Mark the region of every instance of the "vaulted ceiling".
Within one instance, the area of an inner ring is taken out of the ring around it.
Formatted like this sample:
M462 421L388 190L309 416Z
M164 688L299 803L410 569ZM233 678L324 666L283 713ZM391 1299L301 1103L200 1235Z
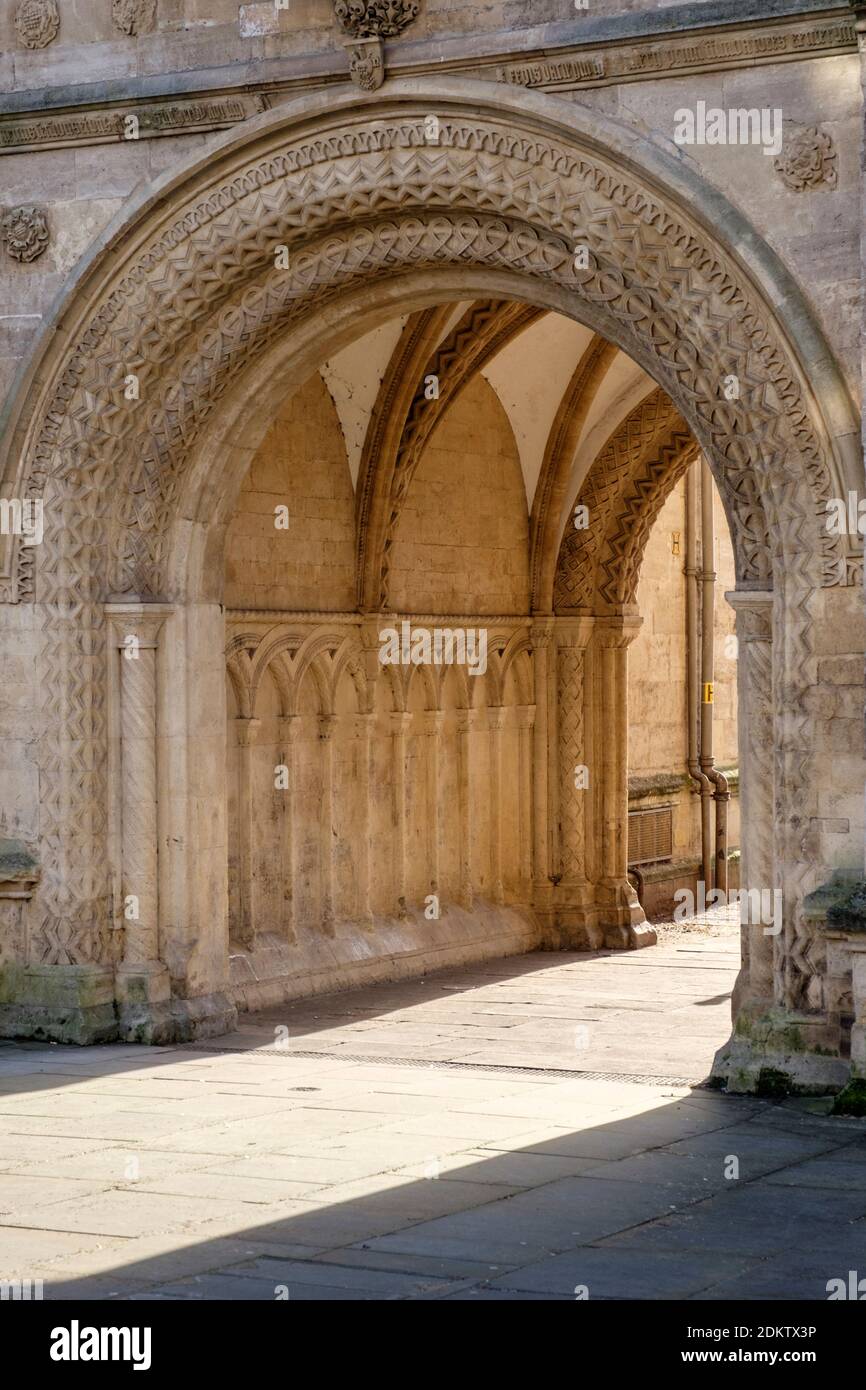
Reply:
M358 603L363 610L387 605L390 553L403 501L426 445L468 383L480 374L496 394L508 418L520 458L530 522L532 606L535 612L548 609L556 586L558 605L578 604L581 594L569 592L568 574L578 565L619 566L627 578L610 592L621 599L631 585L616 506L643 517L636 533L641 532L696 450L682 419L648 376L625 354L575 321L512 301L492 299L446 304L393 319L325 362L320 369L340 419L356 499ZM574 506L585 497L611 514L612 533L597 555L590 558L569 525Z

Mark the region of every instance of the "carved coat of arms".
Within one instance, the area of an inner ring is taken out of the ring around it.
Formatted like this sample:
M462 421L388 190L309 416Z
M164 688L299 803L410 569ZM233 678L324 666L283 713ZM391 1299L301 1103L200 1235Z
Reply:
M47 46L57 35L60 25L60 14L56 0L21 0L15 14L15 23L20 42L25 48L38 49Z
M49 228L46 214L43 209L33 206L21 206L5 211L0 222L0 237L7 252L15 260L26 263L37 259L47 248L49 240Z
M156 0L112 0L112 16L116 27L128 37L148 32L154 27Z

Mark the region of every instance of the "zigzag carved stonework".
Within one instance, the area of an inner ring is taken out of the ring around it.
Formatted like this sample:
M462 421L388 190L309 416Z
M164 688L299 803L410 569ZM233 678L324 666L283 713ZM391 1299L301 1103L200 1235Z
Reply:
M176 195L176 212L140 243L77 330L29 436L21 496L46 496L46 532L35 575L33 547L18 549L18 596L42 603L47 632L42 672L50 737L43 746L42 777L51 788L43 807L43 943L80 961L104 952L108 897L104 866L105 751L102 601L111 590L159 595L168 569L167 536L202 429L269 346L352 289L414 270L460 272L496 271L533 301L541 288L649 370L680 408L712 463L732 521L740 582L765 586L784 555L787 652L804 670L811 662L809 595L817 585L846 582L843 544L822 525L833 474L795 366L771 318L742 273L698 224L601 156L482 112L441 117L438 146L428 145L421 110L396 117L360 116L349 126L315 140L271 133L199 192ZM789 718L790 798L809 804L807 718L799 691L791 688ZM139 376L141 401L124 402L123 379L132 370ZM575 273L573 247L578 240L590 247L590 269ZM740 379L740 399L725 400L721 382L733 371ZM290 270L274 269L275 247L290 246Z
M656 390L634 409L612 435L592 465L575 502L587 508L589 525L579 530L568 526L561 542L554 586L554 606L557 613L584 611L620 611L624 605L634 602L641 558L653 524L664 501L697 451L697 445L677 410L663 392Z
M571 466L584 424L596 394L617 355L616 347L596 335L582 356L564 394L549 434L533 501L530 522L530 546L531 607L533 612L552 612L554 573L559 550L560 511Z

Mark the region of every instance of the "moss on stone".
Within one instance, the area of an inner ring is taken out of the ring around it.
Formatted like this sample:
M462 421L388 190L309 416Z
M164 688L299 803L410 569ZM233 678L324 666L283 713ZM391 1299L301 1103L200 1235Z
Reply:
M754 1087L754 1095L769 1098L791 1095L793 1091L792 1081L788 1074L776 1068L768 1067L762 1067L757 1076Z
M866 1116L866 1079L860 1078L852 1078L834 1100L832 1111L833 1115Z

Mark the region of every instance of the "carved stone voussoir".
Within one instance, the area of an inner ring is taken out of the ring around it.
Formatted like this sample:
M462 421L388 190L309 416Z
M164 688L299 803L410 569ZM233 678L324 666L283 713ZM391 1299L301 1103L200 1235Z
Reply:
M797 192L823 185L834 189L837 184L837 155L834 143L829 133L816 126L786 132L782 153L774 161L774 167L788 188Z
M60 14L56 0L21 0L15 14L15 23L20 43L26 48L35 49L46 47L57 35L60 25Z
M31 262L43 254L49 243L49 227L46 214L43 209L35 206L20 206L6 211L0 221L0 238L5 249L12 258L20 262Z
M156 7L156 0L112 0L112 16L115 26L124 34L130 37L149 32L154 26Z
M373 91L380 87L384 80L384 46L381 39L372 38L348 41L344 45L349 59L350 75L352 80L362 91Z
M419 15L419 0L336 0L334 8L336 17L345 32L355 38L393 38L400 34Z

